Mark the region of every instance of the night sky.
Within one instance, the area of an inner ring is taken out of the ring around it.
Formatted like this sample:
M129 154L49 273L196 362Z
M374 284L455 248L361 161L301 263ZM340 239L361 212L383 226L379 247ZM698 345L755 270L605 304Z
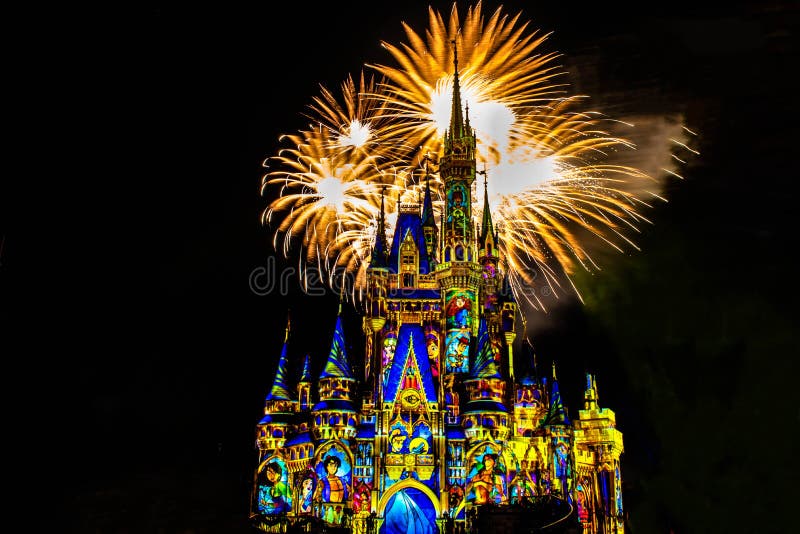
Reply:
M29 31L21 44L48 43L33 61L13 59L34 102L20 109L31 117L18 136L38 139L24 163L29 172L6 178L27 193L24 205L3 194L0 286L10 412L19 429L14 441L30 460L21 492L45 525L57 520L61 532L247 533L248 494L255 462L254 433L279 354L287 308L292 307L295 359L310 350L319 369L324 361L335 321L336 296L305 296L292 277L287 294L255 295L248 278L258 267L290 268L294 263L274 258L269 230L260 223L262 162L279 148L278 137L307 125L301 114L322 83L332 89L367 62L390 62L379 41L403 42L402 19L419 31L426 26L426 3L404 2L392 8L361 2L315 7L302 3L237 7L223 2L180 6L151 2L137 8L23 15L17 20ZM555 359L569 412L579 409L584 371L597 374L601 405L614 409L627 447L623 457L624 495L631 532L783 532L797 501L797 469L789 461L800 419L796 397L795 270L787 254L795 249L796 119L798 5L790 2L734 2L717 9L681 0L653 5L505 2L504 7L553 35L546 41L596 107L613 113L682 113L697 135L692 146L701 153L680 170L686 179L666 182L667 202L647 211L651 222L636 239L642 251L603 255L600 273L576 275L585 304L566 299L535 323L533 338L542 368ZM351 356L362 352L358 315L345 309ZM447 13L449 1L432 4Z

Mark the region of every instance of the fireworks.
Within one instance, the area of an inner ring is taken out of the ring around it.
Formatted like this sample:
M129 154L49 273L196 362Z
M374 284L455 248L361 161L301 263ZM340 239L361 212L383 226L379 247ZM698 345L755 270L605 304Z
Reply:
M479 2L461 20L454 4L448 18L429 7L429 26L423 34L404 24L408 44L382 43L396 65L366 65L376 73L371 78L361 74L358 85L350 77L342 84L340 97L323 87L309 108L310 128L284 138L291 146L269 160L263 187L278 186L277 196L265 212L265 221L276 224L275 243L288 256L294 243L300 243L306 261L321 268L333 283L335 276L350 272L360 288L373 243L382 196L389 214L394 213L400 193L413 202L422 194L425 156L439 154L441 135L450 120L454 45L458 52L462 96L478 138L478 166L487 170L490 205L501 234L501 253L517 297L539 309L546 307L536 292L522 290L539 285L556 294L564 287L574 288L568 280L577 267L596 268L587 248L598 241L618 250L636 245L626 236L646 220L640 211L653 198L659 198L645 184L656 180L638 168L613 162L614 153L635 148L629 140L610 134L601 115L579 109L586 97L567 94L567 86L558 80L565 74L555 62L559 55L541 50L547 36L529 29L529 23L498 9L487 19ZM439 192L438 178L434 173L433 190Z

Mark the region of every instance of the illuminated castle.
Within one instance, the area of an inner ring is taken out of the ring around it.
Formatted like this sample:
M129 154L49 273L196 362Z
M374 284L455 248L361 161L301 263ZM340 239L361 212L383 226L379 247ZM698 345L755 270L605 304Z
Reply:
M366 339L363 379L355 377L345 347L341 317L337 317L330 352L320 377L312 376L308 355L295 390L288 376L287 332L274 381L265 401L264 416L257 425L258 462L251 501L251 518L258 529L272 532L330 530L395 534L478 531L487 519L523 518L527 527L571 528L583 532L623 532L620 465L623 442L612 411L598 406L596 379L587 374L583 409L570 421L561 398L554 364L551 378L538 377L531 360L523 377L514 377L513 349L517 306L500 265L498 235L493 223L484 181L482 221L477 228L472 213L476 163L476 136L462 107L456 58L451 119L439 161L445 204L441 220L436 221L429 182L422 204L401 203L392 241L386 239L383 204L367 276L367 299L363 327Z

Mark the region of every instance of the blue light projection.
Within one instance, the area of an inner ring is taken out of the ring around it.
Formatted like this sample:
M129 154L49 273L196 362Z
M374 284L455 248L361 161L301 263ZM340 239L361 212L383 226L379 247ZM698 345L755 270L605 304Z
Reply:
M428 496L417 488L403 488L390 497L385 509L385 519L380 529L380 534L433 534L437 533L436 520L436 512L433 504Z

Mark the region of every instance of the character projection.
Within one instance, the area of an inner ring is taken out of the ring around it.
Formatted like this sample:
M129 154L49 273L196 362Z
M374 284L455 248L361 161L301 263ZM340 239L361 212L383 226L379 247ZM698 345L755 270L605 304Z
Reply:
M447 335L446 339L445 368L446 373L467 373L469 369L469 347L471 338L472 316L473 305L475 298L474 292L470 290L457 289L449 292L445 312L445 320Z
M502 458L499 453L499 449L486 445L474 454L472 468L468 476L468 482L466 490L468 502L479 505L492 503L499 504L507 501L507 496L505 475L506 471Z
M298 515L310 515L313 511L313 497L316 484L317 476L315 472L311 470L308 470L299 477L298 492Z
M259 511L266 515L275 515L285 513L291 510L292 500L288 484L288 472L284 462L281 458L274 457L265 462L262 470L263 478L259 477L262 481L258 485L258 490L257 495Z
M353 496L353 509L354 513L369 513L371 509L370 501L371 499L372 483L361 481L356 485Z
M425 338L427 350L432 377L436 380L438 380L440 373L439 357L440 355L440 335L438 330L433 326L427 326L425 332Z
M586 524L590 522L590 511L589 507L591 502L588 496L588 488L590 488L590 483L585 476L576 487L574 494L574 503L579 520L582 524Z
M388 378L394 359L398 341L396 332L387 328L384 335L382 349L381 362L384 384Z
M346 452L338 445L333 445L325 452L317 466L316 473L318 477L318 482L313 499L316 505L317 515L326 522L332 524L340 524L344 515L344 510L347 501L350 496L350 477L351 473L350 464Z

